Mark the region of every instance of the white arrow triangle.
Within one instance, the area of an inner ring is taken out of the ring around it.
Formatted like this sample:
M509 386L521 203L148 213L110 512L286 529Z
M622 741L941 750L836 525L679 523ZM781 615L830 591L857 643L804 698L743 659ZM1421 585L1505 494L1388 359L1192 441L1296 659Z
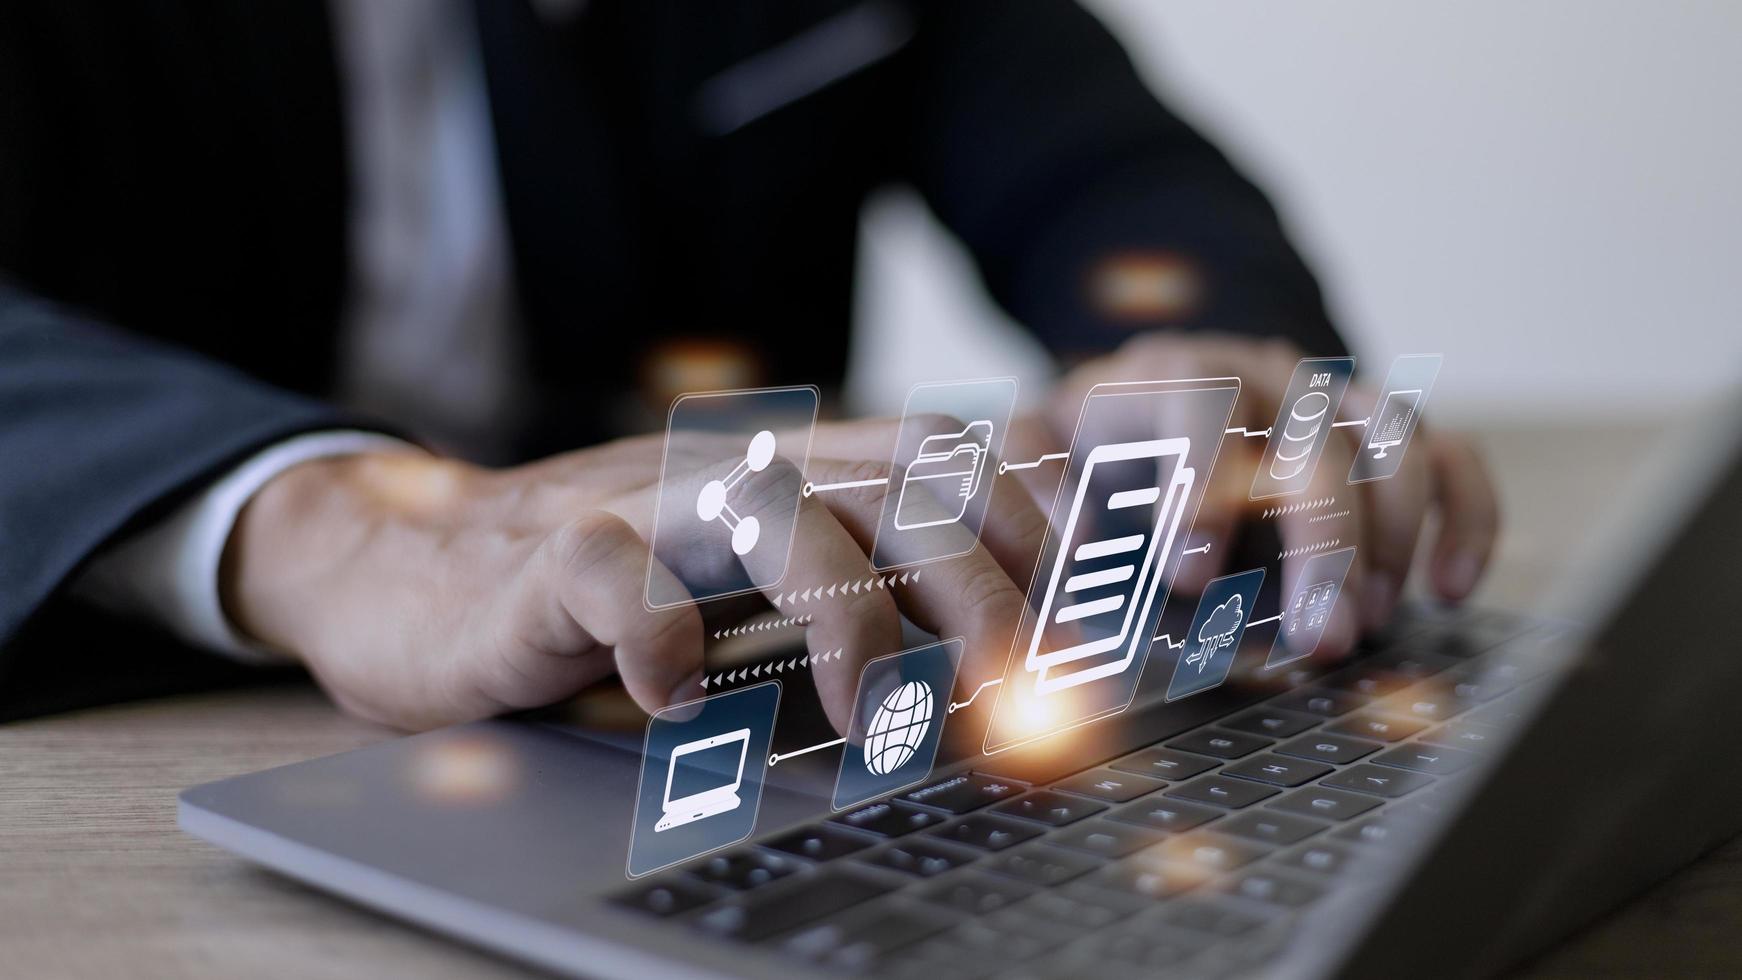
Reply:
M709 678L704 676L700 682L701 686L705 689L709 686Z

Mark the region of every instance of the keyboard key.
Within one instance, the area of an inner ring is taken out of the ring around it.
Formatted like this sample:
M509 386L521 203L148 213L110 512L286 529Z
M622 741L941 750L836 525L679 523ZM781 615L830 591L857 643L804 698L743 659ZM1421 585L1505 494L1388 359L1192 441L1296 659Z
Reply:
M922 877L932 877L975 860L976 854L917 839L904 842L881 851L864 859L867 863Z
M1200 953L1215 940L1203 934L1146 923L1142 929L1134 929L1103 937L1096 937L1084 946L1077 961L1060 975L1073 978L1089 976L1105 977L1143 976L1142 972L1134 974L1130 968L1135 967L1140 971L1175 970ZM1116 972L1107 968L1109 961L1125 966Z
M1255 780L1279 786L1291 787L1300 785L1331 771L1331 766L1309 760L1291 759L1280 755L1265 753L1230 765L1222 771L1225 775Z
M1167 838L1138 857L1139 863L1182 864L1190 865L1209 872L1222 873L1241 867L1270 853L1272 849L1260 843L1203 830L1199 830Z
M1334 875L1342 871L1353 856L1353 852L1341 845L1327 841L1319 841L1299 848L1278 859L1276 863L1321 875Z
M1530 704L1528 699L1514 693L1488 702L1464 715L1463 722L1497 727L1515 724L1525 719L1529 713Z
M1266 806L1270 808L1312 817L1341 821L1357 816L1380 805L1380 801L1370 796L1350 793L1321 786L1304 788Z
M1379 654L1342 671L1328 679L1325 686L1352 691L1370 696L1380 696L1391 694L1416 682L1440 673L1458 662L1452 658L1426 652L1409 652L1392 650Z
M1293 844L1328 828L1328 824L1265 809L1241 813L1220 824L1217 829L1221 832L1277 846Z
M1029 916L1038 916L1085 931L1099 929L1127 916L1143 906L1124 901L1122 897L1111 896L1091 889L1081 889L1072 885L1055 892L1041 892L1013 909Z
M1248 781L1234 779L1212 774L1187 783L1163 794L1166 797L1212 804L1233 809L1243 808L1278 793L1277 789Z
M1500 739L1500 730L1492 726L1465 721L1449 723L1421 737L1418 741L1427 744L1478 752L1492 748Z
M1390 742L1399 741L1421 732L1428 725L1419 721L1366 714L1352 716L1326 726L1325 732Z
M1355 761L1382 748L1383 743L1341 735L1318 732L1298 737L1277 747L1276 753L1332 764L1343 764Z
M1166 784L1161 781L1107 769L1095 769L1055 783L1053 789L1117 803L1123 803L1159 790Z
M949 970L950 975L983 975L987 967L999 964L1017 964L1026 963L1045 954L1065 940L1051 933L1015 933L997 929L984 922L966 922L939 939L951 943L974 958L974 968Z
M1224 759L1233 759L1242 757L1272 744L1271 740L1244 733L1212 728L1194 731L1168 742L1169 747Z
M789 954L815 961L820 961L842 970L862 970L887 953L941 932L953 923L950 917L884 903L881 907L863 907L842 913L830 921L810 926L795 933L781 943L781 948Z
M979 815L967 818L957 823L932 831L931 835L950 842L993 851L1001 850L1040 835L1044 831L1030 823L987 815Z
M1475 702L1456 696L1443 686L1436 683L1403 691L1375 706L1386 714L1432 723L1444 722L1470 709Z
M1162 839L1162 835L1144 828L1101 820L1078 824L1048 838L1048 843L1109 858L1121 857L1153 844Z
M1265 920L1260 916L1232 908L1226 904L1205 899L1187 899L1171 905L1161 916L1161 921L1169 925L1223 937L1232 937L1242 935L1263 924Z
M740 851L712 857L690 868L689 873L708 883L736 890L746 890L766 885L795 871L797 865L787 859L754 851Z
M1377 845L1386 843L1402 835L1407 829L1402 823L1388 814L1368 818L1360 822L1348 825L1335 832L1332 836L1338 839L1360 843Z
M991 812L1035 821L1052 826L1064 826L1106 809L1104 804L1049 790L1038 790L996 805Z
M1103 867L1085 881L1090 885L1153 900L1167 898L1198 886L1208 877L1204 869L1186 865L1165 865L1157 863L1127 860Z
M956 776L912 791L900 797L903 801L935 808L957 815L967 813L1022 792L1026 787L1014 782L976 773Z
M1348 691L1370 697L1379 697L1391 694L1414 683L1412 679L1390 672L1382 667L1362 664L1349 668L1325 678L1321 682L1328 688Z
M652 883L613 897L611 901L615 904L660 917L675 915L703 905L713 900L717 894L697 884L677 878L671 878Z
M1109 815L1111 819L1146 827L1156 831L1178 832L1190 829L1223 816L1224 812L1218 809L1164 798L1158 798L1135 802L1118 808Z
M881 837L889 838L900 836L941 823L944 818L935 813L895 803L875 803L861 808L843 813L831 818L833 822Z
M725 906L705 913L695 921L699 927L717 935L753 942L802 926L859 904L892 890L891 885L836 871L810 875L792 887L751 894L741 903Z
M1429 784L1433 781L1431 777L1419 773L1381 767L1364 763L1341 771L1322 780L1319 785L1368 793L1389 798L1399 797Z
M1170 780L1183 780L1199 774L1221 764L1215 759L1165 748L1149 748L1128 755L1110 763L1111 769Z
M932 887L921 894L929 900L974 915L989 914L1031 895L1035 890L1033 886L1016 880L974 872L966 872Z
M1051 887L1081 876L1102 866L1102 860L1043 844L1001 854L984 866L989 871L1010 876L1041 887Z
M764 843L769 848L820 862L833 860L870 847L873 841L861 835L839 830L829 825L814 825Z
M1225 889L1231 894L1278 907L1296 908L1304 906L1321 897L1325 891L1323 886L1298 878L1269 871L1257 871L1246 873L1228 884Z
M1314 726L1323 719L1319 716L1272 707L1260 707L1219 723L1222 727L1257 735L1275 738L1291 736Z
M1286 693L1273 699L1268 703L1275 708L1306 713L1324 717L1339 717L1366 705L1367 698L1345 691L1320 688L1306 688Z
M1466 767L1478 758L1474 754L1457 749L1438 747L1417 743L1393 748L1373 758L1373 764L1401 768L1434 775L1445 775L1456 772Z

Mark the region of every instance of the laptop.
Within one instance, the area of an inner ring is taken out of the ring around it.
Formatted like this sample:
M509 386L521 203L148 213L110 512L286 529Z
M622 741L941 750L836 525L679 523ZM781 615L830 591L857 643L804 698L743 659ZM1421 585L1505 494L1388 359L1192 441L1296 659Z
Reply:
M1015 978L1161 976L1482 976L1513 967L1742 829L1742 785L1726 764L1742 747L1734 715L1742 694L1742 651L1730 620L1742 596L1732 561L1742 550L1742 442L1716 448L1711 442L1649 470L1675 475L1619 513L1613 535L1566 585L1568 615L1540 617L1474 609L1412 607L1347 661L1291 663L1265 683L1233 684L1169 704L1163 676L1120 714L1011 752L943 760L925 783L834 812L823 752L772 769L749 840L632 881L623 871L641 765L641 736L522 718L462 725L186 790L179 805L185 831L330 893L561 974L596 977L946 976ZM733 795L735 732L685 755L727 754L688 773L668 770L662 822L695 820Z
M751 732L745 728L684 743L676 747L668 763L661 814L654 827L656 833L670 830L731 811L742 805L742 799L737 794L741 785ZM674 799L674 785L679 788Z

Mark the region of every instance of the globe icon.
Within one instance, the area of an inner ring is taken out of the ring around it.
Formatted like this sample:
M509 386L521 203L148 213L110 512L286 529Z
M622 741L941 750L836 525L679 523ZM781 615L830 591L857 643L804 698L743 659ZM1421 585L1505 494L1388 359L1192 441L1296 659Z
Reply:
M887 775L908 762L926 736L933 716L934 697L931 689L924 681L914 680L903 684L886 695L874 713L869 724L863 749L866 769L874 775Z

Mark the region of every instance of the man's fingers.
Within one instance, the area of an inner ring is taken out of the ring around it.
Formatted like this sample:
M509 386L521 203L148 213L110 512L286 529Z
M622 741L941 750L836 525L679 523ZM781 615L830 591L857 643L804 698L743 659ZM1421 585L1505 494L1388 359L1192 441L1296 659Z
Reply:
M643 604L643 586L651 564L654 577L670 579L673 574L653 559L645 543L624 520L607 512L590 512L549 536L534 558L517 597L519 621L504 648L503 702L512 706L528 706L556 701L598 676L599 666L584 664L605 648L613 648L616 666L630 695L649 712L702 693L698 685L703 662L703 632L700 614L690 605L650 612Z
M963 636L965 645L962 673L965 683L987 679L1002 666L1024 603L1023 589L988 548L976 547L964 528L962 542L968 548L964 554L922 565L919 578L899 587L898 606L918 627L941 636ZM1044 541L1045 520L1022 493L1013 491L1002 506L994 495L994 509L986 515L986 534L995 522L1009 522L998 534L1000 546L1011 554L1009 560L1031 566ZM882 486L827 494L829 509L863 548L870 549L883 514ZM812 479L843 482L871 478L887 469L879 464L812 460Z
M887 590L840 591L805 607L813 618L806 629L806 643L813 657L843 649L841 657L818 660L813 675L823 705L832 724L843 734L850 723L861 665L872 658L901 650L901 625L895 602ZM764 589L766 595L863 581L872 575L871 563L863 546L823 502L823 498L880 499L881 486L849 488L800 498L786 571L777 588ZM745 481L745 516L756 516L764 511L783 512L784 503L775 498L800 484L775 471L788 463L778 459L769 469ZM878 478L888 472L883 464L819 465L813 460L809 471L816 482L855 482ZM761 555L754 549L744 560L753 570L756 562L783 558L778 554Z
M1390 479L1349 487L1351 495L1362 503L1366 577L1360 597L1363 627L1369 630L1378 629L1388 621L1394 609L1409 571L1429 501L1430 483L1428 468L1421 455L1407 456L1396 474Z
M1466 598L1474 589L1491 556L1500 525L1500 505L1488 470L1473 446L1461 437L1418 431L1417 442L1426 441L1428 465L1440 510L1441 525L1433 553L1431 575L1435 589L1445 599L1456 601Z

